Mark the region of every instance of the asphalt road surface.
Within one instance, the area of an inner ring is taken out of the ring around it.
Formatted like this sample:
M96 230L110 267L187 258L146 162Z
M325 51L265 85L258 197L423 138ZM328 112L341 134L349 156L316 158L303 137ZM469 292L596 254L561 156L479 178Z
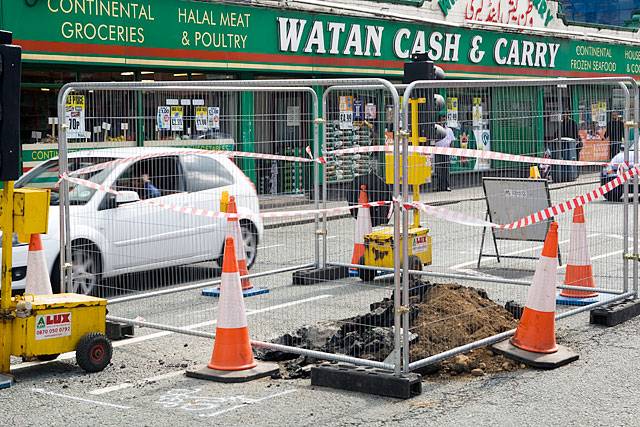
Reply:
M608 329L588 325L588 313L558 322L558 341L579 352L581 360L552 372L525 370L470 379L425 380L423 395L404 401L309 386L309 380L261 380L244 384L219 384L184 377L184 370L206 364L211 356L212 340L148 328L136 328L136 337L114 343L113 362L102 372L88 375L75 365L74 354L64 354L56 361L45 363L12 361L17 384L0 392L0 419L3 425L282 425L543 425L637 425L640 382L638 355L640 348L639 319ZM369 304L391 294L390 284L379 281L365 284L354 278L308 286L292 286L290 272L253 279L253 286L269 289L270 293L245 299L252 338L264 341L307 324L339 319L368 311ZM434 264L426 269L439 274L464 274L477 279L457 282L485 288L493 299L502 302L512 299L524 301L526 286L488 283L485 278L506 278L531 281L536 261L524 259L483 260L480 269L475 268L482 230L423 217L434 239ZM202 296L198 289L111 305L109 314L159 323L192 331L214 332L218 300ZM587 234L598 287L622 291L622 204L596 202L587 207ZM314 228L311 223L268 229L253 271L265 271L313 262ZM179 287L187 283L215 280L218 271L206 265L131 276L119 283L126 288L142 289ZM327 260L350 262L354 222L350 217L328 222ZM537 256L542 244L534 242L499 241L499 249L502 254ZM448 208L482 218L486 209L483 199L450 204ZM561 255L569 251L570 215L559 218ZM552 191L552 199L558 202L592 188L591 184ZM434 196L455 199L476 199L482 190L475 188ZM434 281L453 282L447 278L429 278Z

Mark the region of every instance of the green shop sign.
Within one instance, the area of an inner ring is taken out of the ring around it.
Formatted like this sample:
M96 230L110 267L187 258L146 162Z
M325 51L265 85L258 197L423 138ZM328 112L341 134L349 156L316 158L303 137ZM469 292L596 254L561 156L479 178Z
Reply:
M45 0L25 2L18 0L1 2L3 28L14 32L14 39L24 47L24 58L27 62L107 65L158 68L242 70L361 75L400 75L405 61L415 52L427 52L430 59L438 63L452 76L508 75L569 76L637 75L640 71L640 48L617 44L609 44L502 32L349 17L289 10L176 0L150 1L128 0ZM545 0L532 0L532 12L549 17ZM452 6L457 0L448 0Z

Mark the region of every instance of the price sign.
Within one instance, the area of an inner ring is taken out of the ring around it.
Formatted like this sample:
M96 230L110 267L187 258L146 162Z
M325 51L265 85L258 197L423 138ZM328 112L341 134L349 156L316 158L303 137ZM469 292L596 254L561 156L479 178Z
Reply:
M216 130L220 130L220 108L218 107L208 107L207 113L208 119L208 128Z
M67 126L67 139L80 139L84 138L85 132L85 95L68 95L65 107L65 122Z
M196 124L196 130L199 132L205 132L208 128L208 111L207 107L200 106L196 108L196 118L195 116Z
M171 114L169 106L158 106L157 111L157 130L170 130L171 126Z
M447 127L454 128L458 128L458 97L451 97L447 99Z
M172 106L170 112L171 110L171 131L183 131L184 127L184 108L181 106Z
M341 111L339 114L339 126L341 130L352 130L353 128L353 111Z

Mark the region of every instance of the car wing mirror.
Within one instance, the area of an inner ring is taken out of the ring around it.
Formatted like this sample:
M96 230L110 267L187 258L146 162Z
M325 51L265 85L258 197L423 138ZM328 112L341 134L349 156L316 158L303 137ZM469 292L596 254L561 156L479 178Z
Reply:
M118 205L136 202L140 201L140 198L137 192L133 191L120 191L116 196L116 205Z

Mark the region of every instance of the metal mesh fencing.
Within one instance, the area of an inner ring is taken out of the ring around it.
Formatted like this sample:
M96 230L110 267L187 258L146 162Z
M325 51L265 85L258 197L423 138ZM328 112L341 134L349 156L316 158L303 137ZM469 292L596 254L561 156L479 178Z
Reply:
M65 289L108 297L111 317L137 325L202 336L210 335L216 324L218 300L210 295L219 285L223 238L229 229L228 219L219 214L224 191L236 199L252 290L265 293L245 299L252 338L266 341L288 334L306 324L332 333L314 355L392 369L396 364L387 359L395 345L393 308L388 302L390 286L363 288L356 277L324 282L311 286L291 286L291 271L320 266L327 257L320 258L320 170L331 163L321 165L319 140L321 119L315 90L295 82L255 82L221 86L210 84L70 85L60 101L60 121L66 124L62 132L60 163L48 166L50 187L56 187L57 176L65 177L60 183L61 226ZM324 204L331 223L344 222L353 236L354 221L338 200ZM74 117L79 121L81 111L85 130L96 126L95 133L72 131ZM96 141L103 143L113 137L114 148L86 150ZM372 301L379 301L384 314L368 319ZM353 250L353 242L337 240L332 251ZM373 161L357 165L360 176L368 174L377 164ZM293 352L310 354L294 341L286 341L284 347ZM340 227L323 235L326 243L342 236ZM377 145L384 133L370 133L371 144ZM369 334L366 349L354 335ZM392 110L397 124L398 97ZM334 81L313 82L328 87ZM83 109L73 107L72 96ZM270 342L270 348L284 348Z
M559 221L559 267L557 278L559 293L583 300L578 305L595 304L637 291L637 275L632 275L625 256L631 244L637 245L637 226L630 218L630 199L626 196L636 177L602 195L597 189L629 171L629 154L633 163L633 142L637 137L636 123L637 87L628 79L603 79L585 80L559 79L554 81L482 82L417 82L407 88L403 104L404 148L411 153L404 165L410 180L422 167L411 159L411 155L432 155L432 182L426 185L403 182L403 200L418 200L428 206L405 213L404 228L410 234L419 227L427 227L433 240L433 260L425 273L433 282L480 287L479 298L465 297L459 307L450 307L450 300L463 291L451 286L429 291L432 296L422 301L418 315L405 314L405 349L414 335L420 337L405 354L404 367L414 369L501 338L516 323L498 321L506 312L489 303L485 296L502 306L510 301L524 306L550 222ZM411 253L412 239L410 235L403 247L405 269L417 264ZM574 225L573 209L584 203L584 224ZM557 304L560 316L574 313L565 305ZM585 285L597 288L589 295L575 290ZM525 156L552 160L548 162L533 162ZM405 292L404 304L410 306L409 292ZM497 227L513 223L510 229ZM403 290L411 287L405 280Z
M70 177L60 182L61 231L67 289L108 296L111 316L133 324L209 337L217 318L218 302L201 291L218 287L221 250L229 219L218 214L224 191L237 199L251 285L268 293L245 299L252 337L270 349L403 371L417 368L508 335L508 323L495 330L485 328L482 320L496 315L486 296L501 306L510 301L524 305L551 216L560 223L558 284L563 284L567 260L590 258L595 291L605 298L621 298L637 291L637 263L629 264L629 253L637 253L638 201L626 196L638 185L633 178L585 205L585 240L577 243L571 236L572 212L548 215L534 225L506 230L499 227L589 192L634 170L632 142L637 138L637 87L629 79L560 79L552 81L426 82L394 86L379 79L72 85L59 103L61 123L66 123L61 144L61 163L45 165L32 183L54 187L60 174ZM310 286L292 285L291 272L304 268L329 268L333 272ZM450 297L449 290L465 298L462 307L433 303ZM112 138L114 149L86 151ZM559 317L577 313L559 305ZM73 129L82 112L85 130ZM572 290L573 280L560 289Z

